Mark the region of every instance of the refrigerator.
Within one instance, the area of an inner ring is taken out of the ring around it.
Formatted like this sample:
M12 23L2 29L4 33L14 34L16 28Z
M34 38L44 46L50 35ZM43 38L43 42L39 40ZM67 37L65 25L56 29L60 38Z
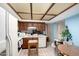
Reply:
M6 44L3 44L5 48L3 49L6 49L6 56L17 56L18 54L18 19L10 13L1 7L0 8L0 29L1 27L0 32L0 42L3 40L7 41L4 43ZM0 45L1 47L1 43ZM3 48L2 46L1 48Z
M2 56L3 54L4 56L6 55L6 30L5 29L6 26L5 26L5 10L2 8L0 7L0 54ZM5 51L5 52L4 51ZM3 53L4 52L4 53Z

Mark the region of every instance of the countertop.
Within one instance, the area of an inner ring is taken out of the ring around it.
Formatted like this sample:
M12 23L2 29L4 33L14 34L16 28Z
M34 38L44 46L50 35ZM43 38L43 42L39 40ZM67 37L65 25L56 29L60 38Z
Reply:
M39 38L44 37L48 37L45 35L40 34L42 35L35 34L33 35L27 34L23 35L18 37L18 41L22 39L23 38L33 38L38 37Z

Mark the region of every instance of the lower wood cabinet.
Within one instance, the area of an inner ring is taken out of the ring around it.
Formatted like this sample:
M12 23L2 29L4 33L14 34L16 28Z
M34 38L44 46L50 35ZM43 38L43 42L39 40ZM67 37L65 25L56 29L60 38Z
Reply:
M47 44L47 39L46 38L48 37L42 36L43 37L40 36L39 38L33 37L35 38L23 38L23 42L22 47L24 49L28 48L28 40L38 40L38 47L46 47L47 46L46 42ZM36 46L31 46L34 48Z
M24 49L28 48L28 42L29 38L23 38L23 42L22 47Z
M27 49L28 47L28 40L38 40L38 38L23 38L23 42L22 47L23 49ZM33 49L35 46L32 46Z

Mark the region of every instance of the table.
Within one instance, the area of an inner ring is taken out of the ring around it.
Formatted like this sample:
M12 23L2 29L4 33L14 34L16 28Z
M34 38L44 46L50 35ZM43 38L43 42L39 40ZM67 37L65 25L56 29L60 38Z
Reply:
M59 47L58 48L61 53L68 56L79 56L79 47L71 45L65 44L61 44L57 46Z

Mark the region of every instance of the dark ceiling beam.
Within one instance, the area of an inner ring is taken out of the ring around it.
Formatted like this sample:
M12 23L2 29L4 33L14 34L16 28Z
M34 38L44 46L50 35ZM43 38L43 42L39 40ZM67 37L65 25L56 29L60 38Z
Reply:
M16 11L10 3L7 3L7 6L8 4L10 8L13 9L14 12L22 19L22 18Z
M56 3L52 3L52 4L47 10L41 19L41 21L48 12L55 4Z
M30 7L31 15L31 21L33 19L32 8L32 3L30 3Z
M19 14L30 14L32 13L22 12L16 12ZM51 16L56 16L56 14L47 14L45 15ZM35 13L32 14L35 15L43 15L45 14L39 13L41 14Z
M56 17L69 9L76 5L78 3L74 3L74 4L70 6L61 12L56 16L49 19L50 20Z

